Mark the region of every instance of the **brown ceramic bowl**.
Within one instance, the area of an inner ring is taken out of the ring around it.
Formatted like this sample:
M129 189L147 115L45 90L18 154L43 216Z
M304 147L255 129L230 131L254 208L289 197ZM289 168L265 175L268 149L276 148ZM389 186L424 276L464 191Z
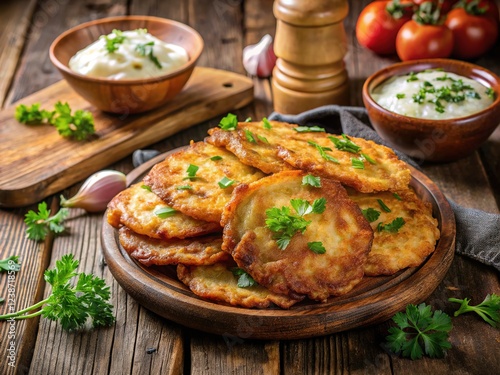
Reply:
M55 39L50 48L50 59L60 72L71 87L80 95L96 107L104 111L123 114L138 113L153 109L163 105L169 101L182 90L189 78L203 49L204 43L200 35L192 28L179 22L167 19L149 16L120 16L100 19L85 23L68 30ZM113 79L88 77L73 71L68 67L69 60L77 52L97 40L100 36L109 34L114 29L125 31L139 28L145 28L150 33L163 41L183 47L188 52L189 58L188 62L174 71L159 76L140 79L114 80Z
M461 61L449 59L427 59L403 62L392 65L378 71L369 77L364 83L362 95L371 123L380 136L394 147L421 162L425 161L444 162L456 160L470 154L486 141L500 123L500 78L489 70L473 64ZM475 80L487 87L492 88L496 94L494 102L487 108L469 116L451 119L435 120L423 119L401 115L385 109L375 102L371 95L373 89L392 76L404 75L409 73L436 68L440 68L448 72L452 72Z

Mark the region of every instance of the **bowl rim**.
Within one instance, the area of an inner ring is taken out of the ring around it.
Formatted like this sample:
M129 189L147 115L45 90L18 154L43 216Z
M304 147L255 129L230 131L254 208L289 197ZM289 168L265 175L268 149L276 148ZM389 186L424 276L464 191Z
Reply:
M204 46L204 40L197 30L188 25L181 22L170 19L160 17L144 15L128 15L123 16L115 16L96 19L79 24L65 31L56 37L49 47L49 57L52 63L61 71L77 78L91 82L102 84L125 85L155 83L169 79L178 75L187 70L192 69L203 52ZM116 80L103 77L92 77L73 71L67 65L62 63L55 55L54 51L62 39L77 31L96 25L119 21L126 21L129 20L139 20L152 21L171 24L193 35L199 42L199 48L195 50L193 54L186 63L174 70L166 74L145 78L124 79Z
M365 81L362 88L362 94L364 99L373 107L384 114L392 116L397 120L405 120L405 122L416 122L423 125L435 126L437 122L443 124L467 123L472 120L490 111L495 107L500 105L500 92L496 92L495 99L489 106L479 111L466 116L457 117L446 119L427 119L402 115L384 108L375 101L371 95L369 87L374 80L395 70L405 69L414 65L427 65L428 67L419 69L419 71L427 69L437 68L443 65L449 65L453 66L460 65L464 65L468 67L473 71L480 71L484 74L489 75L492 80L496 81L500 88L500 77L488 69L466 61L444 58L430 58L399 62L385 67L371 74ZM391 74L376 85L372 90L377 87L396 74ZM483 84L473 77L460 74L476 81L481 84ZM400 73L401 75L406 73Z

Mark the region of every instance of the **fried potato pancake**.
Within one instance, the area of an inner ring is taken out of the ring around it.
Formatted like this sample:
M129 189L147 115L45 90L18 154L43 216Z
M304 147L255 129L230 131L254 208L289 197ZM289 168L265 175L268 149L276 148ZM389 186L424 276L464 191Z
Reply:
M437 220L432 216L432 208L430 204L419 199L412 189L397 192L397 196L389 192L365 194L348 189L348 193L352 200L363 210L373 209L381 213L379 217L371 222L374 233L374 238L371 250L364 268L366 276L390 275L408 267L415 267L420 265L428 255L432 253L440 236ZM397 231L391 231L391 223L398 218L402 218L405 222ZM383 205L387 206L384 211ZM369 216L368 212L364 214Z
M332 178L361 192L393 191L407 188L411 178L411 173L407 165L397 157L392 149L361 138L349 137L347 138L361 149L355 152L337 149L332 139L336 139L340 142L347 140L341 136L324 133L301 133L301 137L295 137L287 140L283 144L278 146L278 151L277 155L297 169L305 170L316 175Z
M180 238L185 238L198 236L221 231L222 229L218 223L209 222L198 220L178 212L170 216L163 218L158 213L170 207L154 193L142 187L143 183L136 183L116 195L108 205L107 216L108 223L114 227L118 228L123 225L131 229L136 233L159 239Z
M292 298L307 296L313 300L324 301L331 295L339 295L349 292L364 276L363 268L373 237L373 231L358 207L348 196L345 189L336 181L326 178L321 178L321 187L314 187L303 183L304 171L295 170L277 173L250 184L241 185L234 191L232 199L225 209L222 217L223 231L223 250L230 252L238 265L248 273L261 285L278 294L285 294ZM298 215L291 206L291 199L302 199L313 205L314 201L323 198L327 202L323 213L308 213L302 218L310 222L304 232L296 232L284 250L278 247L277 232L273 232L266 226L267 210L277 208L288 207L294 215ZM326 251L318 254L309 248L309 243L321 242Z
M294 168L277 156L277 144L290 136L293 126L291 125L270 121L271 128L265 126L263 122L239 122L235 131L230 131L224 130L220 128L213 128L208 130L209 137L206 138L206 141L219 147L224 147L238 157L241 162L259 169L267 174L275 173L285 170L290 170Z
M138 234L126 227L121 227L119 231L119 240L121 244L130 256L146 266L157 265L169 265L182 263L188 265L209 265L226 260L231 259L229 255L221 249L222 239L220 235L205 236L188 239L177 239L161 240L152 238Z
M191 142L190 146L167 156L165 160L155 165L145 177L144 181L158 196L175 209L187 215L197 219L216 223L220 222L223 208L230 198L234 187L241 183L247 183L261 179L265 175L257 169L240 162L236 156L225 149L217 147L205 142Z
M334 179L359 191L368 192L405 189L410 182L411 174L407 165L399 159L392 149L361 138L351 137L346 138L321 131L309 131L300 126L281 122L272 121L265 127L263 122L246 122L238 123L236 130L228 131L217 128L209 128L207 142L227 149L233 153L244 163L255 167L267 173L274 173L285 170L296 169L304 170L314 174ZM349 141L354 142L355 149L344 146ZM336 144L331 138L337 139Z
M267 289L259 285L248 287L238 287L238 278L232 273L231 269L237 266L235 263L220 263L209 266L187 266L180 264L177 267L177 273L178 277L184 284L190 288L193 293L201 297L219 302L224 302L230 305L248 308L267 308L274 304L286 310L301 299L293 299L286 296L273 293Z

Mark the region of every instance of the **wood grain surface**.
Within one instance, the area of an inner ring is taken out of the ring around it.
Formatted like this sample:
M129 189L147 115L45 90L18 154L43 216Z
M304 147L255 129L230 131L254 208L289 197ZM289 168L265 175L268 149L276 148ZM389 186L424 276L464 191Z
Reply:
M133 300L116 281L103 259L100 237L103 216L73 209L67 222L67 234L37 243L26 238L23 219L27 210L37 208L34 203L26 208L0 208L0 259L15 254L20 256L23 268L16 276L16 308L24 308L46 297L52 291L43 279L43 272L64 254L72 253L81 261L80 272L93 273L105 279L111 289L116 325L105 329L65 333L57 323L40 318L17 322L15 336L16 354L14 367L9 366L5 356L8 348L9 325L0 322L0 374L51 374L298 374L443 374L478 375L500 373L499 332L474 315L468 314L454 318L450 340L452 347L443 359L408 360L389 354L383 343L391 321L314 338L291 340L249 340L242 331L239 336L209 334L184 327L151 312ZM4 108L60 80L60 76L48 59L48 47L60 33L77 24L102 17L129 14L147 14L174 19L193 26L203 36L206 47L197 65L245 74L241 60L242 47L258 41L266 32L274 36L275 22L272 12L273 0L186 0L172 1L150 0L89 0L81 1L39 0L21 1L0 1L1 46L0 53L0 107ZM474 155L452 163L422 165L422 170L448 198L462 205L499 214L500 190L500 127L488 140ZM456 254L443 280L425 302L452 315L457 306L447 302L448 297L471 298L474 304L481 302L487 293L500 293L500 277L496 269ZM371 0L349 0L349 16L344 21L349 49L345 61L349 79L351 105L362 106L361 89L366 78L378 69L399 61L395 56L379 57L360 47L353 33L359 13ZM239 118L268 116L273 110L270 80L254 78L254 101L234 112ZM185 145L191 140L202 140L208 128L218 125L214 119L197 124L172 136L157 140L150 148L163 152ZM500 41L491 52L474 62L500 75ZM58 195L72 196L82 183L77 183L44 199L55 212L59 207ZM106 167L128 173L134 169L131 156L128 155ZM0 273L0 296L7 295L7 277Z
M89 140L80 142L62 138L53 127L45 125L29 125L21 124L13 117L17 103L0 112L0 136L4 140L0 145L0 151L3 161L0 177L0 205L11 207L25 206L43 199L50 195L70 186L138 149L143 148L196 124L245 106L253 100L253 83L249 78L235 73L204 67L197 67L185 88L168 104L157 109L136 115L114 115L97 110L73 91L65 81L61 81L24 98L21 102L29 106L35 103L40 103L40 107L51 109L54 102L66 102L74 109L83 109L91 111L94 117L96 132Z

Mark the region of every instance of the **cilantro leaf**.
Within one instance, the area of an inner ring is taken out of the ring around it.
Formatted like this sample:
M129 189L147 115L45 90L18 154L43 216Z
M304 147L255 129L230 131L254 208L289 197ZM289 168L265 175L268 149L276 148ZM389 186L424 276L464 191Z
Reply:
M0 260L0 272L5 271L12 271L17 272L20 270L19 257L20 256L14 255L11 256L5 259Z
M406 307L406 313L398 312L392 319L397 326L390 327L389 330L390 335L386 337L390 350L396 354L400 354L413 360L421 358L424 354L432 358L440 358L444 356L445 350L451 348L451 344L448 340L449 334L452 328L451 318L446 314L439 310L432 312L431 307L423 303L417 306L410 304Z
M405 224L405 220L401 217L397 217L397 218L392 221L392 222L387 224L383 224L382 222L378 223L377 227L377 231L380 232L385 230L386 231L393 233L397 233L401 227Z
M135 50L142 56L146 56L146 54L149 58L154 64L158 69L162 69L162 65L154 54L154 50L153 49L154 45L154 41L150 41L150 42L142 44L137 44Z
M231 113L228 113L225 117L220 120L219 126L222 130L231 131L236 130L237 128L238 123L237 116Z
M57 234L63 232L65 229L63 223L70 211L66 208L62 208L54 215L50 217L51 210L47 209L47 205L45 201L38 204L38 212L31 210L26 214L24 220L27 226L26 232L29 239L39 241L45 239L48 233L52 232Z
M110 325L116 320L112 314L112 305L108 303L110 296L110 288L106 285L104 280L94 275L76 272L79 262L75 260L73 254L67 254L57 261L54 269L46 270L44 274L44 280L52 286L52 292L49 297L27 308L14 313L7 314L0 316L0 320L15 319L27 319L41 315L50 320L58 321L65 330L72 331L83 327L90 318L93 328ZM71 280L77 276L76 284L72 285ZM31 313L30 312L41 307L38 311Z
M313 242L308 242L308 248L313 252L317 254L322 254L326 253L326 250L322 243L323 242L315 241Z
M449 298L449 301L452 302L461 303L460 307L454 314L455 317L464 313L470 312L474 312L478 314L482 319L495 328L500 327L500 295L492 294L488 294L483 301L479 304L475 306L473 305L469 305L470 299L466 298L463 299Z
M302 185L309 185L313 187L321 187L321 181L320 177L317 177L309 174L305 176L304 176L302 180Z

